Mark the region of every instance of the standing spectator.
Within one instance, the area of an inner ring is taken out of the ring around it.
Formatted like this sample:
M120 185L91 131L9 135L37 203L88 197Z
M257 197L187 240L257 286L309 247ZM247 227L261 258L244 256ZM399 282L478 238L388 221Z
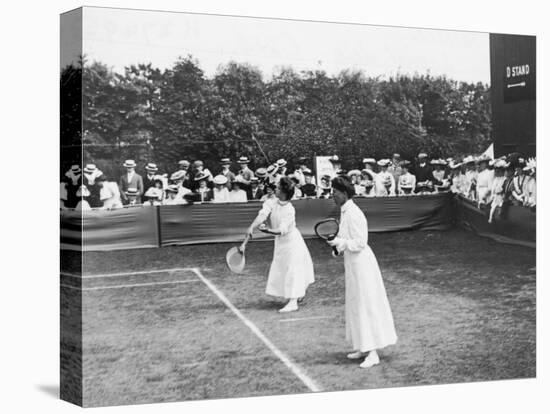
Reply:
M229 191L227 187L228 181L228 177L222 174L216 175L213 180L214 188L212 191L213 199L212 197L212 202L217 203L225 203L229 202Z
M376 165L376 160L373 158L365 158L363 159L364 169L371 171L373 178L375 174L376 175L375 167Z
M130 187L126 190L125 194L126 198L126 202L125 205L128 206L140 206L141 204L141 197L140 190L136 188L132 187Z
M254 178L254 174L252 170L248 167L249 161L248 157L244 156L241 156L238 161L240 165L240 169L237 175L241 177L241 184L243 184L246 186L250 185L250 181L253 176Z
M86 186L85 185L81 185L77 191L76 196L80 199L77 204L75 208L75 210L80 211L85 211L90 210L92 209L90 205L87 200L88 197L90 197L90 193Z
M154 182L157 178L156 174L158 171L158 167L153 163L148 163L145 167L146 173L146 175L143 179L144 189L144 191L146 191L150 188L155 186Z
M184 174L184 180L182 184L185 187L190 189L192 188L193 180L192 171L190 171L190 162L186 160L180 160L178 163L178 170L175 172L182 171Z
M268 166L266 170L267 178L267 182L271 184L276 184L279 177L277 175L279 170L277 164L273 164L269 166Z
M394 178L394 182L397 183L402 173L401 163L401 159L400 154L396 153L394 153L392 157L392 159L388 167L388 171Z
M399 177L398 182L398 195L411 195L416 187L416 177L409 172L410 161L405 160L401 162L401 169L402 173Z
M191 185L191 190L197 190L200 183L200 180L197 179L197 176L204 176L206 181L207 186L212 182L213 176L209 169L204 167L204 163L200 160L196 160L193 164L193 175Z
M331 176L329 175L324 175L321 177L321 181L318 187L317 193L318 197L322 199L326 199L331 197Z
M287 177L291 179L291 180L294 185L294 193L291 199L292 200L301 199L303 196L303 194L300 188L299 187L299 179L295 176L292 174L288 176Z
M185 198L188 194L192 193L191 188L185 185L188 174L185 170L179 170L172 174L170 178L171 183L176 186L177 190L176 198L180 204L187 204L187 200ZM186 184L189 185L191 184Z
M377 197L384 196L395 196L395 187L396 187L394 178L392 174L388 172L388 168L391 160L386 159L382 159L377 162L381 170L377 175L375 179L375 193Z
M494 172L488 169L489 157L484 155L483 155L478 159L479 171L477 177L476 192L476 196L478 203L478 207L481 207L481 204L488 204L490 199L492 183Z
M464 191L464 196L472 200L476 201L476 193L477 177L478 173L475 167L475 159L470 155L464 158L463 163L466 167L465 176L464 188L465 192Z
M494 164L494 177L491 182L491 186L489 200L491 205L488 222L492 223L494 217L497 210L498 209L502 208L503 203L505 195L505 190L504 185L506 178L504 172L508 165L505 160L497 160Z
M433 181L432 168L428 165L427 160L427 154L422 152L418 154L418 163L414 170L414 174L417 182L415 192L422 194L429 193L433 191Z
M100 187L100 200L103 204L101 208L104 209L114 209L123 207L119 188L116 182L109 180L105 174L97 178L97 182Z
M448 179L448 175L445 169L446 164L447 164L445 160L441 159L435 159L437 160L432 160L431 164L433 167L432 175L433 177L432 181L434 185L434 189L438 192L442 192L448 190L450 186L450 183Z
M225 184L228 189L228 191L231 187L232 182L235 180L236 176L230 169L231 163L230 159L226 157L227 158L223 158L220 160L221 166L221 170L220 175L221 175L227 178L226 184Z
M267 169L262 167L258 168L255 172L255 177L257 177L259 181L258 187L264 194L265 192L265 186L268 181L267 173Z
M91 207L94 208L101 207L102 204L100 200L100 188L96 181L103 173L97 168L95 164L87 164L84 170L84 176L83 183L86 187L90 194L87 200Z
M196 188L195 192L198 196L196 201L203 202L207 202L211 201L213 197L212 192L208 186L208 180L209 176L203 171L196 174L194 179L196 183Z
M229 194L229 201L234 203L241 202L247 202L247 196L246 192L242 187L244 186L243 179L239 176L237 176L235 180L232 184L232 189Z
M360 183L361 181L361 171L360 171L356 169L349 171L347 174L349 178L351 183L355 190L355 195L364 195L365 189Z
M464 186L464 180L465 178L461 171L462 163L456 163L452 160L449 165L450 171L451 171L450 176L451 187L450 188L451 192L455 194L462 194Z
M304 186L306 183L305 176L304 172L309 169L306 164L307 158L308 157L299 157L298 162L298 168L295 170L294 175L298 178L300 186ZM312 184L315 184L314 178L312 175Z
M523 158L519 158L515 164L515 173L512 182L512 188L511 197L512 204L517 205L523 205L524 197L523 191L527 177L524 173L523 169L525 168L525 162Z
M141 204L141 196L144 191L143 181L141 176L135 172L136 164L134 160L129 159L123 163L123 167L126 168L126 173L120 177L119 183L119 187L121 192L122 200L125 205L129 204L128 191L131 188L137 190L137 194L135 197L135 204Z
M275 173L275 182L277 185L281 178L287 175L287 169L286 164L287 166L287 161L283 159L278 159L275 165L277 169Z
M536 204L536 161L534 158L530 158L527 162L523 170L527 173L527 177L525 182L523 191L524 195L524 206L532 208L535 208Z
M80 166L75 164L65 173L65 178L66 200L64 204L65 208L75 208L79 200L76 194L80 187L83 183L82 175Z
M308 169L303 170L303 171L305 182L305 184L301 187L304 196L307 197L316 197L317 193L316 185L313 182L313 172Z
M250 183L251 191L250 189L251 200L261 200L264 194L262 189L259 186L259 178L257 177L252 177Z
M376 173L372 169L372 167L368 168L362 169L361 176L360 184L364 189L363 196L368 197L375 197L374 184ZM369 165L368 163L364 165Z

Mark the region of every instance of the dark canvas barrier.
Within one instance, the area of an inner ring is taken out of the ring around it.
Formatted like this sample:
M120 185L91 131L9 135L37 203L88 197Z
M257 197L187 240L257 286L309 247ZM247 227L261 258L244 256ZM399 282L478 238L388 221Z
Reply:
M81 246L83 251L103 251L125 249L153 247L159 246L157 207L135 207L109 211L105 210L79 211L63 211L61 215L61 249L80 250Z
M482 236L489 237L497 241L521 245L536 248L536 213L528 208L520 206L510 206L504 209L502 215L494 219L493 223L488 223L488 208L485 210L478 209L477 204L461 196L456 196L455 201L456 219L458 224L462 226L470 229Z
M161 239L163 245L241 241L244 237L244 233L261 208L261 203L251 202L247 203L217 204L207 204L187 206L160 206ZM451 193L421 196L372 198L358 198L354 200L367 215L370 232L378 232L416 229L435 230L443 230L452 226L452 214ZM339 217L339 210L333 200L317 199L293 200L296 211L297 225L304 237L314 237L313 225L324 217ZM254 239L266 239L272 237L259 232Z

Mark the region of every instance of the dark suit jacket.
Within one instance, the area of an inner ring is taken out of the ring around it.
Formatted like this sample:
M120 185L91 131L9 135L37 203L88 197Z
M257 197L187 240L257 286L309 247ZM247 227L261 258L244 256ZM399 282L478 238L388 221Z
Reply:
M263 197L264 193L260 188L257 188L256 192L254 195L252 189L250 189L250 196L252 196L248 199L253 200L259 200Z
M127 175L126 173L121 176L119 182L119 186L121 194L121 198L124 200L127 200L127 197L125 193L129 188L137 188L139 193L138 202L141 203L141 196L144 192L144 186L142 177L138 174L134 172L131 182L128 182Z

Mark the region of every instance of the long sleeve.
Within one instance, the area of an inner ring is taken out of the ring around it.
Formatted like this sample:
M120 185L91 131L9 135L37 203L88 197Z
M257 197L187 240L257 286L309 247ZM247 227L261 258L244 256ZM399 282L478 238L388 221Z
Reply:
M288 234L295 226L295 209L290 205L285 208L281 213L280 222L279 226L276 230L282 235Z
M352 215L352 222L348 224L349 234L349 238L345 239L344 249L353 252L357 252L363 250L367 246L368 238L368 229L367 222L365 216L361 213L360 215L356 213Z

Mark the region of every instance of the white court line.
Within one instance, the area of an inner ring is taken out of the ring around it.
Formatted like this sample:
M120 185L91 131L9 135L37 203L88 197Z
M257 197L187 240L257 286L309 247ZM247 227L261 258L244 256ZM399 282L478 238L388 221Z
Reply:
M310 317L294 318L286 319L282 319L278 321L280 322L290 322L299 321L310 320L327 319L332 318L329 316L314 316Z
M111 289L128 288L148 286L155 286L159 285L176 284L193 283L200 282L197 280L180 280L178 281L156 282L136 284L117 285L93 287L83 288L75 286L60 284L61 287L78 290L85 291L102 290Z
M136 275L151 274L168 272L181 271L194 271L194 268L178 267L179 268L155 269L147 270L143 271L139 271L116 273L98 274L82 276L77 274L66 272L60 272L61 275L64 276L82 279L93 278L101 278L118 277Z
M323 390L309 377L302 371L302 369L293 362L268 339L255 324L248 319L232 304L222 292L218 290L216 286L203 276L199 269L194 268L193 271L208 288L234 313L259 339L292 371L295 376L299 378L310 391L315 392L319 392Z

